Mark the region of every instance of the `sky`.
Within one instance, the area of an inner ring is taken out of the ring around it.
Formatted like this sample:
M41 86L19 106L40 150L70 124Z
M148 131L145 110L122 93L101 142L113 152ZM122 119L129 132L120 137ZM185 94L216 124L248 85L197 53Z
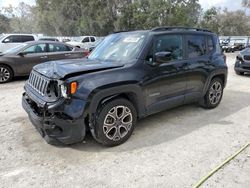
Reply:
M231 11L231 10L244 9L241 6L241 0L199 0L200 3L203 9L205 10L212 7L212 6L221 7L222 9L226 7L227 9ZM4 7L5 6L11 5L15 7L16 6L21 2L24 2L30 5L34 5L35 4L35 0L0 0L0 8Z

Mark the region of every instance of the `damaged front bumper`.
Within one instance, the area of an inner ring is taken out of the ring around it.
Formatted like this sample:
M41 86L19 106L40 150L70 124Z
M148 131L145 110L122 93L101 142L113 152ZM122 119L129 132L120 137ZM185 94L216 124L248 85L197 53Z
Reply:
M80 142L84 139L86 130L84 113L84 109L86 105L85 101L77 99L73 99L69 102L65 101L65 99L60 100L54 103L48 103L40 104L33 99L24 91L22 99L22 105L25 110L28 114L30 120L35 127L39 132L44 139L50 144L56 145L61 144L71 144L75 143Z

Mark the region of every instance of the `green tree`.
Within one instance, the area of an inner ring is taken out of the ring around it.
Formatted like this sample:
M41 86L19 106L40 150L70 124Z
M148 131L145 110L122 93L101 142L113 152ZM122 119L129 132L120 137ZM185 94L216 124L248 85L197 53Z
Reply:
M220 15L220 19L219 34L224 35L250 35L250 22L249 24L250 17L246 15L244 11L239 10L235 11L228 11L226 8Z
M10 31L10 19L5 16L6 15L0 14L0 33L5 33Z
M219 33L220 23L220 9L215 7L211 7L211 8L207 10L202 14L200 23L200 27L205 28L212 31L216 33Z

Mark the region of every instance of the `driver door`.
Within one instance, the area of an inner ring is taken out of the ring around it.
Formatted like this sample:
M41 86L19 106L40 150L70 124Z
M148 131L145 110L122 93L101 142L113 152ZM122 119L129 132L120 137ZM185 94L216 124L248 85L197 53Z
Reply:
M147 63L145 64L147 72L144 82L144 94L146 102L147 113L150 114L154 113L183 104L184 102L184 98L187 87L187 83L186 68L187 62L184 58L184 50L183 45L184 41L182 35L164 34L166 35L158 35L154 37L153 42L152 48L149 53L147 60L155 63L152 67ZM156 53L167 54L171 54L165 58L157 59L155 55Z

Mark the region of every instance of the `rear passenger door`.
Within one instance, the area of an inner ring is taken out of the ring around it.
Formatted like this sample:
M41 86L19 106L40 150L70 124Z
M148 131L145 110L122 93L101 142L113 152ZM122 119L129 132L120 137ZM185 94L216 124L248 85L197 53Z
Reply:
M188 70L187 75L187 92L185 98L185 102L195 101L196 100L200 97L202 96L203 89L210 71L213 68L211 63L211 52L212 52L214 48L214 44L211 36L204 35L200 35L194 34L196 35L188 34L190 35L185 35L186 47L186 56L188 64L187 67Z

